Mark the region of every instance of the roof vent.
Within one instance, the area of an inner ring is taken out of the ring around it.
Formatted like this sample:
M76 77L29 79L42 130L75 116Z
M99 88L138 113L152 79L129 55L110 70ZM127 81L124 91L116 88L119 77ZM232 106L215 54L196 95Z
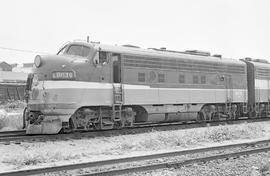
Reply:
M186 50L185 53L195 55L208 56L212 55L210 53L210 52L203 51L197 50Z
M146 49L155 50L159 50L156 48L148 48Z
M101 42L92 41L89 43L93 44L97 44L97 45L101 43Z
M252 58L248 57L244 58L245 61L252 61Z
M124 47L139 48L141 47L137 46L128 44L125 45L121 45Z
M252 61L257 62L264 63L268 63L268 61L264 59L255 59Z
M220 54L215 54L211 56L215 57L222 58L222 55Z

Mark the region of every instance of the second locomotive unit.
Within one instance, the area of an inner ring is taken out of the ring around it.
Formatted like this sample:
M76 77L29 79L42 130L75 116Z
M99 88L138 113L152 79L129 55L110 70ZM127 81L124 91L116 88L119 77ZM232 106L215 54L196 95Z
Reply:
M270 91L269 87L270 65L259 60L246 59L242 60L228 59L218 55L211 56L209 52L190 50L183 52L152 48L144 49L131 45L117 46L85 42L70 42L60 49L57 55L45 56L36 56L33 74L29 75L27 83L27 107L24 114L28 134L44 134L64 132L78 130L105 129L120 128L133 125L137 123L183 121L207 121L224 119L237 119L241 117L252 117L256 118L267 117L269 110Z

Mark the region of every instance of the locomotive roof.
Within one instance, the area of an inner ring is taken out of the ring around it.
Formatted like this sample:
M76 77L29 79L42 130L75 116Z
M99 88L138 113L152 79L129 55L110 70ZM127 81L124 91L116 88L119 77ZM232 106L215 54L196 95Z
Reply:
M269 63L257 62L252 61L248 61L248 62L253 64L255 68L256 67L262 67L270 69L270 64Z
M129 47L114 45L109 45L96 43L78 42L72 42L69 44L80 44L87 45L91 47L93 47L98 50L106 51L110 52L126 54L129 55L154 57L166 59L172 58L179 59L179 58L197 61L216 62L220 62L229 64L244 65L245 65L242 61L235 59L219 57L211 56L204 56L178 52L172 52L164 50L145 49L141 48L133 47Z

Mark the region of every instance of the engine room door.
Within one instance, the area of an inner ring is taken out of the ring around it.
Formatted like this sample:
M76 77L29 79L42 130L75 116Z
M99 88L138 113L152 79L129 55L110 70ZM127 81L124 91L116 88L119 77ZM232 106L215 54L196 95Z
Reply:
M120 83L122 82L121 69L121 58L119 54L113 54L112 56L112 60L113 74L112 72L113 78L113 83Z
M226 98L227 100L225 101L229 102L232 102L233 100L233 90L232 79L230 75L226 75L225 78L225 82L226 94Z

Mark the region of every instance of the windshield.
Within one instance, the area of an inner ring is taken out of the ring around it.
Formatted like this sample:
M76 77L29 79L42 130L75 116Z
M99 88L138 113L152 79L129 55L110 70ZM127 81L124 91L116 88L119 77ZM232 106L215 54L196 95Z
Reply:
M57 55L62 55L66 49L67 48L66 44L65 46L61 48L59 52L58 51Z
M70 45L66 51L67 52L64 52L67 47L65 47L61 50L60 51L58 54L65 54L77 56L86 57L88 56L90 52L90 48L86 46L80 45Z

